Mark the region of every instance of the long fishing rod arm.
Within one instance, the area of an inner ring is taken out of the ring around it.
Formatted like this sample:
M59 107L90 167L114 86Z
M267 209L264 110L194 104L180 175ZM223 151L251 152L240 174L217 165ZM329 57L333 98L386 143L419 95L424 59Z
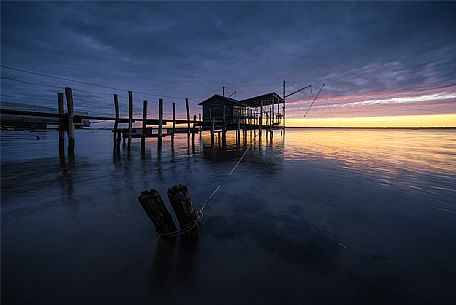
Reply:
M306 86L295 91L287 95L285 95L285 99L286 98L295 94L308 88L311 88L312 86L313 85L310 85Z
M304 116L304 118L305 118L313 105L316 100L319 96L322 90L325 86L325 84L322 84L322 85L319 91L313 100L306 112Z

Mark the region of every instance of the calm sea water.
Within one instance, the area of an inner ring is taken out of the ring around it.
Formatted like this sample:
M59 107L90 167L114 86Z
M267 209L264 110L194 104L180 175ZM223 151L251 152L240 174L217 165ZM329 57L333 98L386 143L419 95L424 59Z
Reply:
M208 136L196 137L194 146L187 145L186 136L176 138L174 148L166 138L160 151L154 138L148 142L145 155L140 153L140 142L134 140L130 153L124 148L117 154L113 152L111 131L77 131L75 159L58 159L57 132L1 132L2 300L4 304L356 304L456 304L456 130L371 130L335 129L291 129L283 139L277 131L272 142L255 138L249 151L232 176L225 178L246 148L233 145L234 135L229 136L227 149L210 148ZM195 205L205 200L219 183L226 181L205 210L198 242L165 243L156 238L154 228L136 198L142 190L157 188L165 198L167 188L178 183L187 184Z

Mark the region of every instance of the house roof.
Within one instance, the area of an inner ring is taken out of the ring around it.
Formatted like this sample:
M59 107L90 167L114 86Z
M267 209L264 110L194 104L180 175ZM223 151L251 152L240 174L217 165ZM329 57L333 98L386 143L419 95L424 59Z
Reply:
M261 106L261 102L263 102L263 106L282 103L284 102L283 98L278 95L277 93L273 92L262 95L250 98L245 99L240 101L239 102L246 105L250 107L257 107Z
M216 94L211 97L199 103L198 105L204 105L204 104L212 102L216 100L223 100L228 103L232 103L237 105L241 105L242 103L239 102L239 101L232 98L226 97Z
M260 107L262 101L263 106L282 103L285 101L277 93L273 92L249 98L242 100L236 100L232 98L226 97L216 94L209 98L199 103L198 105L202 105L213 102L217 100L222 100L228 103L244 106L251 107Z

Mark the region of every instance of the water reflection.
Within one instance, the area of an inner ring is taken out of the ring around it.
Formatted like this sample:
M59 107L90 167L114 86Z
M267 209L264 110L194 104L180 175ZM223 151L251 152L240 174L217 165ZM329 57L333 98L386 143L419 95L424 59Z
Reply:
M287 130L285 138L277 131L272 138L255 132L238 146L234 132L227 134L226 144L211 146L210 134L205 133L189 145L186 134L164 139L160 150L155 139L147 139L143 152L139 141L133 141L130 154L126 147L113 152L112 137L110 131L77 131L74 163L58 155L57 134L43 133L39 142L27 134L12 134L11 138L2 136L2 257L4 269L2 274L6 303L60 304L62 299L71 299L73 303L85 303L88 295L96 295L98 303L114 304L187 303L232 304L244 299L255 300L260 303L295 303L329 304L402 303L444 303L455 297L452 280L456 275L456 227L453 214L428 208L437 201L446 202L442 207L450 211L455 191L455 151L456 139L454 131L362 130L303 130ZM154 229L137 200L138 193L154 187L163 195L172 184L187 183L195 206L206 199L222 181L224 185L205 210L199 240L187 243L182 239L169 244L155 237ZM248 152L232 176L225 178L247 148ZM395 303L378 295L399 297Z
M403 191L425 197L448 208L448 204L456 204L455 201L442 200L438 197L448 197L447 193L456 195L455 187L456 183L456 130L395 130L387 129L383 130L373 129L305 129L287 131L284 148L284 159L289 160L329 160L334 162L342 168L375 177L386 187L401 187Z
M289 160L299 160L311 158L321 158L340 161L347 166L362 170L380 171L389 174L399 173L402 169L419 173L430 172L435 172L447 174L456 174L456 132L452 130L387 130L365 129L360 130L352 129L305 129L295 130L291 129L287 131L285 150L285 158Z
M162 294L166 294L171 292L180 286L186 289L191 289L193 285L198 279L199 267L200 260L199 251L200 246L198 238L198 232L196 231L188 235L183 235L177 238L160 238L157 240L151 268L151 273L152 289L156 292Z

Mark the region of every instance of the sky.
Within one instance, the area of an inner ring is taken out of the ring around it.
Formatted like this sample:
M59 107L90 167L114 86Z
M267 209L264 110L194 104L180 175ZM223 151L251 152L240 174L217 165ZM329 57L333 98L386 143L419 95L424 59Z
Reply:
M456 3L446 2L248 2L127 2L1 2L1 61L2 65L1 100L56 107L56 94L68 85L74 89L76 110L105 115L114 113L112 93L119 94L122 114L127 112L127 90L133 90L135 114L141 116L142 100L149 100L149 116L157 113L157 101L160 96L165 100L165 116L171 114L171 103L175 101L180 118L184 117L185 97L189 97L192 113L202 112L197 103L216 93L221 94L224 85L226 95L241 99L274 91L280 94L285 79L287 94L311 83L313 91L305 90L287 99L287 118L292 126L321 126L335 124L345 126L368 126L375 119L375 126L386 126L393 121L395 125L456 126ZM7 67L86 82L80 83L17 71ZM306 112L323 83L324 88L306 116Z

